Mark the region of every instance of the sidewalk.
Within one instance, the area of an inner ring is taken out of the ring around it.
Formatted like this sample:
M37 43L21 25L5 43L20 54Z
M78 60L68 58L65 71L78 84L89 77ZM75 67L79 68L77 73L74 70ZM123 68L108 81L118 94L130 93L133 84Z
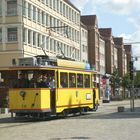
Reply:
M135 99L134 102L134 112L132 112L130 104L130 100L115 101L110 101L110 103L101 103L99 107L100 112L103 108L103 111L105 109L109 110L107 109L112 109L112 111L114 111L118 112L118 107L124 107L124 111L122 112L133 113L140 113L140 99Z

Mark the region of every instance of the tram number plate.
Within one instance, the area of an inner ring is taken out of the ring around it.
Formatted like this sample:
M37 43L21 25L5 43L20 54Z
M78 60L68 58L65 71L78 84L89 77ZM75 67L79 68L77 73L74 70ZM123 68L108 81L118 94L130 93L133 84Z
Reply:
M91 94L90 93L86 93L86 99L89 100L91 99Z

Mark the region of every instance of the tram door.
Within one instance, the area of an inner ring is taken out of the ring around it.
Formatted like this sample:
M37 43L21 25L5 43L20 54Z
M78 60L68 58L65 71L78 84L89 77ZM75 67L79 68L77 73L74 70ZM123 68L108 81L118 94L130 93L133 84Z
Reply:
M50 102L52 113L56 113L56 83L57 79L55 75L52 80L51 78L50 86L51 90L50 88L50 101L52 102ZM57 74L56 73L56 75L57 75Z
M50 91L50 96L51 100L50 98L51 103L51 107L52 113L55 113L56 111L56 89L55 88L51 88Z
M96 92L94 88L93 90L93 108L95 108L96 96Z

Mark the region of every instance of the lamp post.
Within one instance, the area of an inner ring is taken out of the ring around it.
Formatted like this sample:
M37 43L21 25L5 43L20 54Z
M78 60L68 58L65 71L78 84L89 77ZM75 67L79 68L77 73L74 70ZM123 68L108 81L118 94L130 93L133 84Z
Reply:
M134 90L134 75L135 71L134 66L134 62L138 60L139 57L138 56L136 57L137 56L133 57L132 55L130 63L128 64L130 64L129 69L130 67L130 79L132 82L132 86L130 92L130 111L133 112L135 111L134 102L135 95Z

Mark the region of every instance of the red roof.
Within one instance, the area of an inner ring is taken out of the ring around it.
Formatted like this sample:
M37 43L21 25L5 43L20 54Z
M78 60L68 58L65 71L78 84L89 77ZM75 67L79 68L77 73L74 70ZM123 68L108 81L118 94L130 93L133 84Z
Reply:
M96 15L83 15L85 16L81 16L81 22L85 24L87 26L95 26L96 22L96 17L97 19Z
M114 37L113 40L116 46L117 45L123 45L123 38L121 37Z
M111 37L112 35L112 28L99 28L100 35L104 37Z

